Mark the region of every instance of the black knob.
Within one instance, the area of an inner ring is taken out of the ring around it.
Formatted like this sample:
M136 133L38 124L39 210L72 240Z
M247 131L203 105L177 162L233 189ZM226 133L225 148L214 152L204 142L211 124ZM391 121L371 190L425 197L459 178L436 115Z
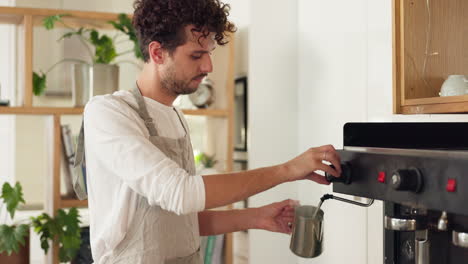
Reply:
M392 175L390 180L390 184L393 189L401 191L410 191L418 193L422 190L423 182L423 178L421 172L416 168L410 168L408 169L402 169L395 171Z
M332 182L339 182L347 185L352 183L352 172L351 165L347 162L342 164L341 163L342 174L341 172L341 177L334 177L333 175L326 173L325 172L325 177L327 181ZM335 168L333 165L330 165L330 167Z

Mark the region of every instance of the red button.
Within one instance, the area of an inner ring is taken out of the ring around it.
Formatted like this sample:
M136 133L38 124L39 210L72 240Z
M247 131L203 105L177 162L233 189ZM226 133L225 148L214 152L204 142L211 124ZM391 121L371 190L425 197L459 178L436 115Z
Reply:
M379 172L378 177L378 181L382 183L386 183L385 182L386 175L385 172Z
M448 179L446 187L446 190L449 192L455 192L456 188L456 180L454 179Z

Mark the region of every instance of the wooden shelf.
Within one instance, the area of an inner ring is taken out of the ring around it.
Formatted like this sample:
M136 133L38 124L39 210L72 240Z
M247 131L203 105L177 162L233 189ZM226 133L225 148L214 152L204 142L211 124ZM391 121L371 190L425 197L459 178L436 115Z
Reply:
M82 107L73 108L61 107L0 107L0 114L29 115L79 115L83 113L84 108ZM186 109L182 112L187 115L201 116L216 117L226 117L230 114L228 110L220 109Z
M468 95L461 96L437 97L424 98L420 99L409 99L405 100L401 106L402 112L404 114L434 114L438 113L442 114L453 113L464 113L468 112Z
M70 108L64 107L0 107L0 114L29 115L79 115L83 113L83 107L74 108L68 107Z
M113 26L108 23L108 21L117 20L119 14L102 12L93 12L70 10L49 9L35 8L6 7L5 7L0 7L0 23L9 24L18 24L22 23L25 16L30 16L34 17L33 21L35 26L42 25L42 19L48 16L60 14L67 14L70 16L62 18L67 24L76 27L82 27L92 26L93 28L104 29L113 29ZM58 24L56 25L59 27L62 25Z
M79 207L86 207L88 206L88 202L87 200L83 200L67 199L61 199L60 203L60 207L62 208Z
M203 116L220 117L226 117L229 115L229 111L228 110L220 109L186 109L182 110L185 115Z

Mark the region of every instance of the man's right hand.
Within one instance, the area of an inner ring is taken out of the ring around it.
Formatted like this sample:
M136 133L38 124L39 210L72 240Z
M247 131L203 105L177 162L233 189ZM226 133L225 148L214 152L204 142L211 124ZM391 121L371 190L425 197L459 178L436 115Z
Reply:
M340 158L334 147L331 145L325 145L317 148L311 148L302 154L291 160L283 164L286 172L286 181L292 181L306 179L314 181L321 184L331 184L324 177L315 171L322 171L332 175L335 177L340 177L341 173ZM336 169L322 162L325 161L330 162Z

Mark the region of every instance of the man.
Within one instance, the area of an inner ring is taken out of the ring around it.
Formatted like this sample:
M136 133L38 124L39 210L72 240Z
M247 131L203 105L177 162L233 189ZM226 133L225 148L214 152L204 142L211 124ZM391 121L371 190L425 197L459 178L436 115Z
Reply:
M235 31L234 25L227 20L229 7L216 0L137 0L135 4L134 23L145 62L143 69L131 91L120 91L110 95L95 97L87 104L84 115L84 122L92 252L95 263L202 263L200 251L200 235L205 236L255 228L290 234L295 202L288 200L262 207L242 210L220 211L207 210L236 202L285 182L306 179L325 184L329 183L315 171L325 171L339 178L341 172L339 157L332 146L313 148L290 161L280 165L243 172L204 176L195 174L193 155L187 125L181 111L171 106L178 95L193 93L206 75L212 71L211 53L217 45L226 44L226 33ZM331 162L337 169L324 164L324 160Z

